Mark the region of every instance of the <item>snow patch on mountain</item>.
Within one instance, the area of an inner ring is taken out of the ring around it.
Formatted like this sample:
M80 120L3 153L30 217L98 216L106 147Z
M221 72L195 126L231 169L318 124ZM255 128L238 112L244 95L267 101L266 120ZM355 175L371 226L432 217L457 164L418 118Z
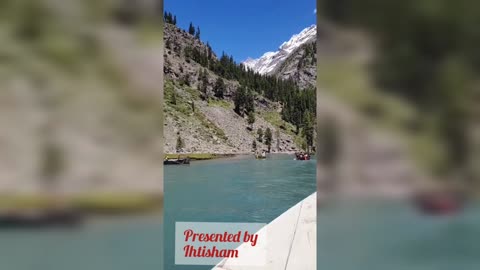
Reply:
M268 74L275 70L275 68L285 60L293 52L302 45L306 43L315 39L317 31L316 25L311 25L311 26L303 30L298 34L293 35L289 41L283 43L276 52L269 52L265 53L261 58L255 59L249 58L243 62L243 65L248 68L252 69L252 70L261 74Z

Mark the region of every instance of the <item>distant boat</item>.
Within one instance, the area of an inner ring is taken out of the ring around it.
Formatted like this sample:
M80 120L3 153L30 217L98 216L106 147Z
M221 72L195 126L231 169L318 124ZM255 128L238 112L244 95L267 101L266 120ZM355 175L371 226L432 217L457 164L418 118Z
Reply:
M162 164L167 165L186 165L190 164L190 159L187 157L183 158L180 157L176 158L165 158L164 163Z
M295 153L296 158L294 159L297 160L310 160L310 155L305 153Z
M444 192L439 192L435 193L424 193L416 195L414 199L414 203L419 210L426 214L435 215L443 215L454 214L460 211L464 208L465 202L465 197L457 194Z

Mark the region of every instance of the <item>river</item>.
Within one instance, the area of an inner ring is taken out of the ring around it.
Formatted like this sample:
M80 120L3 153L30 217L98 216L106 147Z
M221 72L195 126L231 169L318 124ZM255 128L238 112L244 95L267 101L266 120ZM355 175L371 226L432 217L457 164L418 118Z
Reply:
M480 204L472 203L462 214L454 216L428 216L421 214L406 201L390 201L376 200L374 201L353 201L337 202L319 209L317 219L317 235L318 239L317 252L317 269L354 270L362 269L375 270L450 270L454 269L471 270L480 269Z
M315 161L300 162L287 155L274 155L270 160L255 160L251 158L227 159L194 162L186 166L166 166L165 171L165 215L163 219L161 214L135 217L93 219L79 230L16 230L0 231L0 269L17 270L129 270L133 269L152 270L161 269L166 258L166 270L208 270L212 266L188 266L174 265L173 243L174 221L245 222L258 222L267 223L301 200L315 191ZM480 269L480 204L472 203L461 215L448 217L434 217L421 215L405 201L349 201L327 204L318 210L318 220L317 269L354 270L362 269L375 270L449 270L453 269L472 270ZM165 258L162 249L165 240ZM163 228L167 232L163 238Z
M181 166L167 166L164 171L165 195L164 201L165 217L160 214L144 216L112 218L95 218L88 220L85 226L78 229L66 230L53 229L33 230L0 230L0 269L17 270L128 270L136 269L147 270L172 269L211 269L205 266L174 266L173 253L174 221L255 222L267 223L315 191L315 161L294 161L292 155L273 155L269 160L257 160L250 158L235 158L193 162L189 165ZM164 268L164 253L168 261ZM167 231L164 239L163 229ZM162 252L164 243L166 252Z
M155 270L163 268L163 258L162 245L163 217L160 213L155 215L131 217L92 219L85 226L77 229L49 229L27 230L21 229L0 231L0 269L5 270L128 270L136 269Z
M293 155L277 155L271 155L267 160L256 160L252 157L193 162L187 166L165 166L165 231L165 246L166 270L196 270L211 269L213 266L187 266L174 264L174 231L175 221L202 222L249 222L268 223L288 209L309 195L316 191L316 170L315 161L295 161Z

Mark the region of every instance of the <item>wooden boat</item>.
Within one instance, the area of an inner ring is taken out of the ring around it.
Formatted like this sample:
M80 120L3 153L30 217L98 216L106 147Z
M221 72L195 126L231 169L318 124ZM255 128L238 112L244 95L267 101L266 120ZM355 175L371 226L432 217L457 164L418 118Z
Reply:
M297 153L295 154L296 158L294 159L299 160L310 160L310 156L309 154Z
M267 157L266 152L261 153L263 154L256 153L255 155L256 159L266 159Z
M422 212L426 214L435 215L445 215L454 214L464 209L465 201L465 197L458 194L445 192L439 192L435 193L431 193L425 193L419 194L414 197L414 202L417 208Z
M177 157L179 158L165 158L164 163L162 164L167 165L186 165L190 164L190 159L187 157L183 158Z

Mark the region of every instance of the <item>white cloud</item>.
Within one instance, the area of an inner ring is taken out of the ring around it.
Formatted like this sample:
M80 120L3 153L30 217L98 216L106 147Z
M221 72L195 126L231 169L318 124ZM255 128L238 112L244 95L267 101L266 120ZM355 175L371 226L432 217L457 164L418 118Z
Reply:
M315 15L317 13L317 9L315 8L313 12L314 12Z

